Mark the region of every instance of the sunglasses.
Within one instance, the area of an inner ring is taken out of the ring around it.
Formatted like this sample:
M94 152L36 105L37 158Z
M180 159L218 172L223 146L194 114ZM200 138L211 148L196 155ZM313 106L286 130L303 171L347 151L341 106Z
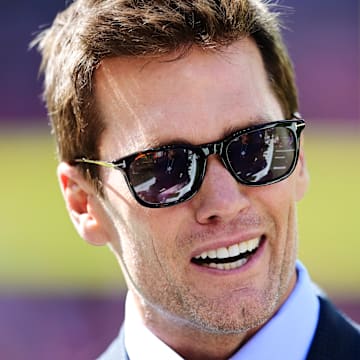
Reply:
M299 155L300 135L305 126L304 120L297 118L290 120L276 121L251 127L235 132L222 140L198 146L186 145L167 145L135 153L114 161L91 160L86 158L76 159L76 163L85 163L113 168L122 171L131 192L139 204L151 208L156 208L172 206L190 199L199 191L205 175L208 156L216 154L220 157L225 167L239 183L249 186L262 186L276 183L288 177L295 169Z

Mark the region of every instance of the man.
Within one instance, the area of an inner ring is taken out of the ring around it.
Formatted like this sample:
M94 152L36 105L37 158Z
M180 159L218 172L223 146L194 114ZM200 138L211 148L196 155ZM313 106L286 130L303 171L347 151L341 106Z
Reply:
M292 66L279 32L278 15L261 0L199 0L193 1L77 0L56 18L51 28L43 32L37 40L43 59L42 68L45 74L45 97L57 140L60 159L58 176L70 216L79 234L91 244L108 244L117 256L128 287L124 325L119 336L100 359L180 359L360 359L360 338L358 329L343 318L313 287L304 267L297 260L296 202L302 198L309 183L301 137L305 124L299 115Z

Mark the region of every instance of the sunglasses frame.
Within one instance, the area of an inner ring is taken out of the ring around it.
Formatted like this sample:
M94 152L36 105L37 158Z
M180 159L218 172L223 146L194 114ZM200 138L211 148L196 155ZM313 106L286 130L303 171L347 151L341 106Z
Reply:
M136 201L141 205L150 208L162 208L176 205L192 198L200 190L206 171L207 160L208 156L216 154L220 156L222 162L225 167L238 182L247 186L254 187L270 185L281 181L291 175L295 168L299 157L300 141L300 135L305 126L305 121L296 114L294 114L292 120L281 120L253 126L237 131L222 139L214 142L201 145L178 144L166 145L160 147L147 149L143 151L134 153L116 160L111 161L95 160L88 159L84 157L75 159L73 163L84 163L106 167L119 170L123 173L128 187ZM175 201L167 203L150 203L145 201L137 194L131 181L128 172L131 164L138 156L147 152L165 151L180 148L191 149L198 157L200 168L200 173L197 179L194 179L191 189L180 198ZM292 163L288 171L282 176L271 181L266 181L254 184L238 177L238 176L232 168L228 158L227 149L233 140L241 135L248 134L261 130L266 130L280 126L289 129L293 133L295 142L295 155Z

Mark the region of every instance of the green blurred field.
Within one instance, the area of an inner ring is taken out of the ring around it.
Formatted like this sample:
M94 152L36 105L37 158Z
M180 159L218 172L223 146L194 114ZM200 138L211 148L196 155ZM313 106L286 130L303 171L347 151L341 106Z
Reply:
M0 186L1 203L0 208L1 241L0 264L0 291L45 291L49 292L88 291L99 293L117 290L123 285L122 276L114 258L106 247L98 248L88 245L77 236L66 213L55 176L56 164L54 145L50 136L44 132L23 133L5 132L0 130L0 151L2 162ZM309 268L313 278L328 292L338 295L360 297L360 207L360 145L358 134L338 137L330 133L325 137L320 138L314 135L307 135L306 144L307 160L311 175L311 187L305 199L299 205L300 248L299 255L302 260Z

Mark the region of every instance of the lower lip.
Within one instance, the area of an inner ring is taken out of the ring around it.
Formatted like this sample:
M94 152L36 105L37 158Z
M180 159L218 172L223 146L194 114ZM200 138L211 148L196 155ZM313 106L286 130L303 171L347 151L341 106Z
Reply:
M190 264L195 267L197 271L201 271L207 273L219 275L229 275L238 273L246 271L251 267L253 266L259 261L265 250L266 239L265 236L261 236L260 244L255 253L249 257L246 263L238 268L226 270L227 269L219 269L213 268L206 266L198 265L194 263Z

